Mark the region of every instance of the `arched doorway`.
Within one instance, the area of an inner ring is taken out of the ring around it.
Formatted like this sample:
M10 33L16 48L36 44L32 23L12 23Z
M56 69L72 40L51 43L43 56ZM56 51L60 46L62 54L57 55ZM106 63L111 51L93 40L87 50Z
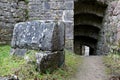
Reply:
M107 6L106 4L101 3L96 0L78 0L80 1L75 1L74 6L75 4L74 15L74 51L76 54L83 55L84 50L83 46L85 45L89 47L89 55L96 55L99 53L96 53L97 49L97 44L99 41L100 36L101 38L100 33L100 32L102 28L102 23L104 18L104 14L106 10Z

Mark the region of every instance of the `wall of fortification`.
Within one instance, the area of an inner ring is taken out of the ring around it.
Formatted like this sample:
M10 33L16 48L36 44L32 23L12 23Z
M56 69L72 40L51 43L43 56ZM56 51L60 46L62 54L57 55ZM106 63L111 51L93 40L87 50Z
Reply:
M106 11L106 14L103 21L103 25L100 35L101 35L101 39L99 40L101 40L99 44L98 42L98 45L99 49L97 50L99 50L98 53L103 54L107 54L113 46L117 44L119 39L120 39L120 1L112 1L111 4L110 2Z
M25 21L26 19L25 15L26 15L25 11L26 13L26 3L24 1L10 0L0 0L0 44L4 44L9 43L9 42L11 39L13 28L15 23L22 22L20 21Z
M51 20L64 21L66 25L66 47L69 49L73 49L74 33L73 35L74 27L74 0L0 0L0 44L3 44L10 43L12 35L12 33L14 26L16 23L25 21L30 20ZM98 0L98 1L109 4L108 5L108 8L107 8L105 17L103 23L103 28L100 34L102 38L99 40L101 40L99 44L98 42L98 52L105 51L104 53L107 53L109 50L110 45L106 45L109 43L109 44L113 44L116 40L119 40L120 30L119 20L120 18L120 0L119 2L115 0L116 1L110 0Z
M73 46L73 30L74 22L73 17L74 13L73 8L74 10L74 1L72 0L0 0L0 10L1 8L0 13L0 44L3 44L10 43L11 38L13 29L15 24L19 22L21 22L29 20L51 20L64 21L66 25L66 43L70 43L65 45L67 46L71 46L69 48L71 49Z
M74 0L29 0L28 7L29 20L40 20L38 19L43 20L54 20L61 21L65 22L66 26L66 41L65 39L66 43L66 47L69 49L73 49L73 36L74 20L73 15L74 17L74 10L73 12L74 8Z

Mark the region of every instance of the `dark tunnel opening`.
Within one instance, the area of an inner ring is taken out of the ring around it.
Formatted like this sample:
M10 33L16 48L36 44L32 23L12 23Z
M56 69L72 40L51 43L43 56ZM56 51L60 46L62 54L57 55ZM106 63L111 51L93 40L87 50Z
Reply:
M107 7L107 5L105 4L100 3L95 0L91 1L92 0L78 0L80 1L75 1L74 12L74 52L79 55L85 55L86 47L87 46L89 47L89 51L88 49L89 55L97 55L96 51L97 49L97 44L99 40L100 36L99 34L102 28L102 24L104 17L105 12Z

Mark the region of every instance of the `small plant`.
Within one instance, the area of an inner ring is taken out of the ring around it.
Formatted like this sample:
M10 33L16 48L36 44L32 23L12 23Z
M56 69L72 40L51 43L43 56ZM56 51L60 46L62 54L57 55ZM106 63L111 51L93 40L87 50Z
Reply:
M26 6L29 2L29 0L24 0L26 4Z
M105 65L106 65L108 69L107 70L109 74L117 76L120 76L120 50L119 52L120 46L118 45L114 45L116 46L112 46L110 53L106 56L105 55L104 62L105 60Z
M25 19L28 20L29 18L29 13L28 9L25 9Z
M14 74L14 70L20 66L21 65L25 63L25 62L21 57L15 56L10 56L9 54L10 50L10 46L0 46L0 76L2 76Z

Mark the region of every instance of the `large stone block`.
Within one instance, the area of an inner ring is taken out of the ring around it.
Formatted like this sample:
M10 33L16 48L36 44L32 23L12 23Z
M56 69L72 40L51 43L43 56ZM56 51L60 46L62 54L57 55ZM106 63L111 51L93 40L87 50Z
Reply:
M47 51L49 52L45 51L47 52L40 52L36 54L36 58L37 66L38 71L45 73L46 73L46 71L52 72L53 71L64 64L65 54L64 56L64 51L59 51L53 52Z
M64 49L64 37L65 39L64 31L65 33L64 27L64 23L62 22L46 21L41 21L35 20L37 21L23 22L19 23L15 25L13 33L13 36L11 44L12 48L21 48L38 50L49 51L59 51Z

